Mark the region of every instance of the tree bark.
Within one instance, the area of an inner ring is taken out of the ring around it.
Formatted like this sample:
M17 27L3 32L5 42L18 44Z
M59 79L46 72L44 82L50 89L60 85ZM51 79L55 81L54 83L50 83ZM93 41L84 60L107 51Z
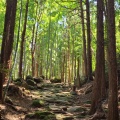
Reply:
M91 107L90 114L94 114L96 112L98 103L102 101L101 100L105 97L105 72L104 57L104 34L103 19L103 0L99 0L97 3L97 44L96 59L96 65L95 74L95 78L93 86L93 91L92 102Z
M1 55L0 64L2 65L1 68L2 66L2 71L0 71L0 100L2 100L2 91L3 83L7 77L8 80L8 76L5 71L7 71L8 72L10 68L10 59L12 51L14 39L14 35L15 21L16 14L17 0L7 0L6 2L6 6L5 21L4 26L3 37L1 51Z
M28 8L29 0L27 0L26 5L25 17L24 22L24 27L22 33L22 39L20 47L20 57L19 70L19 77L22 78L23 77L22 73L23 61L23 54L24 46L25 38L26 28L27 20Z
M33 25L32 38L31 50L32 62L32 76L36 75L35 74L35 40L34 42L35 36L35 24Z
M82 0L80 0L80 2L81 14L82 28L82 30L83 34L82 32L83 38L83 57L85 70L84 71L84 76L87 77L87 62L86 49L86 44L85 31L84 19L83 8L82 4Z
M87 25L87 71L88 77L88 81L92 79L92 61L91 48L91 36L90 32L91 34L90 29L90 11L89 4L89 0L86 0L86 11Z
M116 44L115 29L115 17L114 2L116 1L112 0L108 0L108 20L107 18L108 22L108 41L109 39L108 48L108 66L109 70L108 68L109 76L109 94L108 109L108 120L119 120L118 105L118 100L117 95L118 97L117 84L117 67L116 52Z

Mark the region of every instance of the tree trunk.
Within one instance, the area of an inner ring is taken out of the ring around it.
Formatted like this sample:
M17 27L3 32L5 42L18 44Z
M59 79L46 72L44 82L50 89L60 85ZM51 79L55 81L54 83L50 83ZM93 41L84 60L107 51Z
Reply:
M22 73L23 61L23 54L24 46L25 38L26 28L27 20L28 8L29 0L27 0L26 5L25 17L24 21L24 25L23 28L24 26L22 33L22 39L20 47L20 57L19 70L19 77L22 78L23 77Z
M82 28L82 30L83 34L82 32L83 38L83 57L85 70L84 71L84 76L87 77L87 63L86 50L86 44L85 31L84 19L83 8L82 4L82 0L80 0L80 2L81 14Z
M86 11L87 25L87 71L88 77L88 81L92 79L92 61L91 48L91 37L90 32L91 34L90 29L90 11L89 4L89 0L86 0Z
M99 0L97 3L97 44L96 59L96 64L95 75L95 79L93 87L93 91L92 102L91 107L90 114L94 114L97 109L98 103L101 102L102 98L105 97L105 74L104 59L104 34L103 19L103 0Z
M33 25L32 38L31 50L32 62L32 76L36 75L35 74L35 40L34 42L35 36L35 24Z
M2 100L2 91L3 83L7 77L8 80L8 77L5 71L4 73L4 70L7 70L7 73L10 68L10 59L12 51L13 44L14 40L14 36L15 20L16 14L17 0L7 0L6 3L6 8L5 21L4 26L3 37L1 51L1 56L0 65L2 65L2 70L0 72L0 100Z
M109 62L108 66L109 70L108 68L109 76L109 94L108 109L108 120L119 120L118 107L118 100L117 95L118 97L117 84L117 68L116 53L116 44L115 29L115 17L114 2L116 1L112 0L108 0L108 20L107 18L108 22L108 41L109 39L108 48L108 64Z
M77 75L75 79L74 77L74 85L78 88L80 88L81 84L80 83L80 58L78 56L77 61L78 65L77 66Z

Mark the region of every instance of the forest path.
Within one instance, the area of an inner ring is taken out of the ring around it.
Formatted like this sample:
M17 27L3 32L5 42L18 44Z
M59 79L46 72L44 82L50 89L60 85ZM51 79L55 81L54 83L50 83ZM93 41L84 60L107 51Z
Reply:
M21 87L19 87L20 91L18 92L11 90L12 96L9 91L8 94L8 95L11 100L13 104L14 105L5 104L7 105L0 106L1 109L2 107L1 113L4 119L5 120L89 120L90 116L88 114L89 108L90 110L90 105L91 93L85 94L86 89L88 89L91 85L91 83L88 84L84 86L80 89L75 92L71 91L71 87L68 86L60 83L41 83L43 84L39 84L38 87L40 89L31 90L27 90Z

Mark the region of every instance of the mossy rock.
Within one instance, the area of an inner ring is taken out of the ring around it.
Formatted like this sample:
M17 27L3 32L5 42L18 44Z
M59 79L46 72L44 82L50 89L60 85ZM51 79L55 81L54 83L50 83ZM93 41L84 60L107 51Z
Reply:
M32 81L34 80L28 79L26 81L28 85L35 86L36 84L36 82Z
M54 86L50 83L46 83L48 84L42 84L41 86L42 88L47 87L45 88L52 87Z
M78 107L80 108L78 108L73 112L81 112L86 111L86 108Z
M70 91L70 94L73 95L77 95L77 92L75 91Z
M10 85L8 89L7 95L11 96L9 95L14 96L12 95L22 97L23 96L23 92L18 86L14 85Z
M73 106L75 107L71 107L66 110L69 112L81 112L86 111L86 108L81 107L77 106Z
M33 80L33 77L31 75L27 75L26 78L26 80L29 79Z
M31 106L36 107L41 107L45 105L45 102L42 100L35 100L33 101Z
M43 82L43 78L41 77L37 78L34 78L34 80L36 83L40 83Z
M22 84L22 82L18 81L14 82L15 85L21 86Z
M29 119L27 118L31 119L35 119L48 120L56 120L56 118L55 114L52 113L48 111L46 111L40 112L42 111L38 111L32 114L27 114L25 117L25 119Z
M45 76L44 75L40 75L41 78L45 79Z
M32 90L38 89L37 88L37 87L29 85L28 85L27 89Z
M22 79L20 78L18 78L13 81L15 82L21 82L22 84Z
M28 85L29 86L26 82L27 81L23 81L22 84L23 87L27 89L28 89Z
M52 84L53 83L61 83L61 79L55 78L50 80Z

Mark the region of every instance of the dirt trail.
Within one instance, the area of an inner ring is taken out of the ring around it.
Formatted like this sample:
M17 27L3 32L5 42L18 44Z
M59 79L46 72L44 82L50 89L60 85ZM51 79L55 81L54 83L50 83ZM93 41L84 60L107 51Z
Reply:
M10 89L9 89L5 105L0 104L0 106L1 120L3 119L4 120L90 120L90 117L93 117L88 115L88 112L90 108L91 91L86 94L84 93L88 90L92 88L91 87L92 83L87 84L85 85L80 89L75 92L71 91L71 89L69 86L59 83L54 83L45 82L47 83L43 83L36 85L38 86L37 89L32 90L28 90L22 87L14 85L11 85ZM42 115L38 115L38 112L42 112ZM54 115L55 117L52 116ZM48 116L50 117L45 117ZM43 115L44 113L44 117Z

